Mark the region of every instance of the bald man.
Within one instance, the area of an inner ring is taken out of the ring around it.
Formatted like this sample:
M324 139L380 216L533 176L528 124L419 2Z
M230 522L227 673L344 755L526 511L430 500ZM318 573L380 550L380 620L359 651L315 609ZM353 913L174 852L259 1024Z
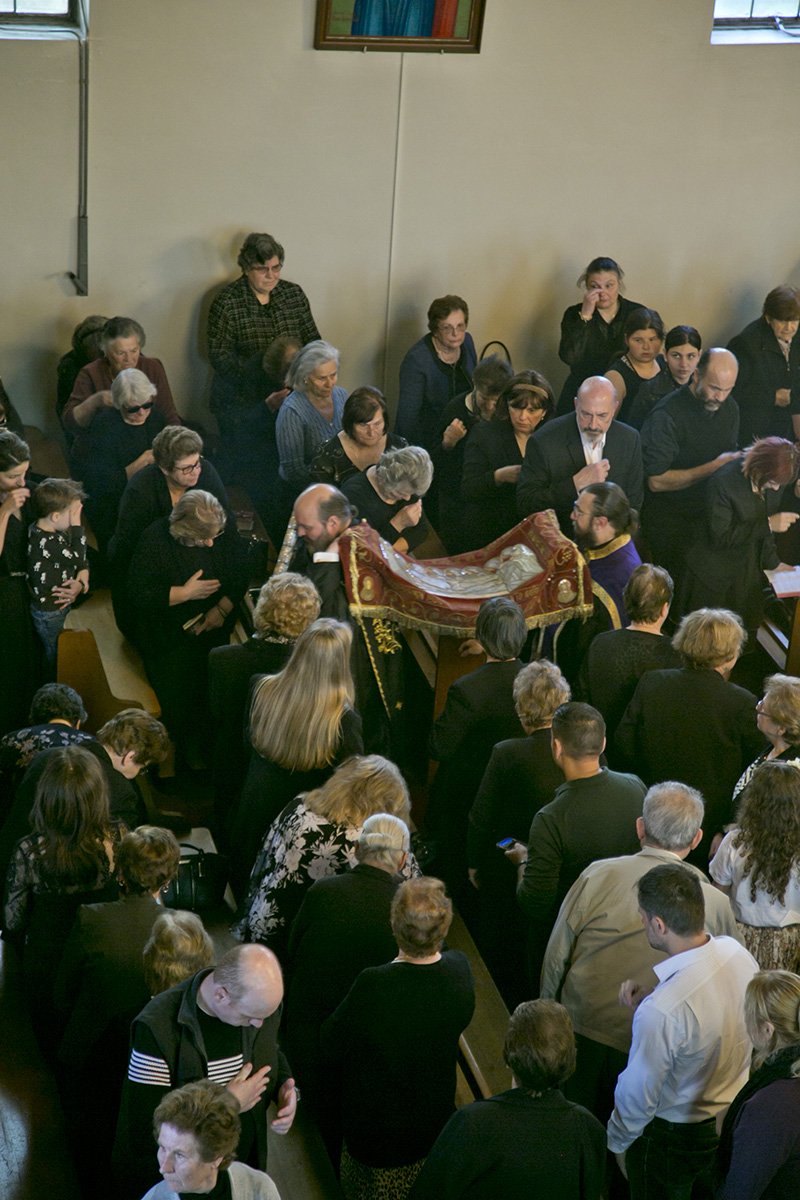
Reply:
M686 550L706 519L706 481L715 472L738 455L739 409L731 394L738 375L738 362L730 350L711 348L703 352L690 382L665 397L655 405L642 426L641 437L647 489L642 516L644 530L652 551L654 561L668 570L677 584L683 572Z
M287 1133L295 1116L297 1095L287 1062L277 1043L283 996L283 978L278 960L270 950L260 944L246 944L230 949L215 968L203 970L176 986L154 997L135 1019L131 1028L131 1046L114 1154L117 1195L137 1199L159 1179L153 1153L152 1115L168 1091L204 1077L225 1085L239 1100L242 1112L242 1130L237 1153L239 1160L265 1170L267 1153L267 1107L274 1098L278 1111L270 1126L275 1133Z
M603 376L590 376L580 387L574 401L575 412L555 419L542 426L529 438L517 485L517 500L520 517L551 508L555 510L562 532L572 539L573 533L570 518L577 497L588 485L607 481L618 484L634 509L640 509L643 496L642 454L639 435L636 430L615 420L617 401L613 384Z
M290 569L304 575L314 583L322 599L321 616L345 621L349 620L349 608L345 592L337 542L339 535L350 526L354 519L354 512L348 500L341 491L332 485L321 483L306 488L294 502L293 513L296 522L298 542L290 563Z

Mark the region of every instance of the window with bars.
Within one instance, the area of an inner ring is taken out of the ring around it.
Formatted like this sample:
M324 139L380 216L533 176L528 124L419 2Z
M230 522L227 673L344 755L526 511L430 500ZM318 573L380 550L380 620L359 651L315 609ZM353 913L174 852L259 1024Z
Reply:
M0 0L0 36L4 34L20 36L57 36L61 33L68 34L86 31L86 13L88 6L87 0Z
M789 2L785 0L715 0L712 36L712 43L773 42L791 42L796 39L800 41L800 0Z

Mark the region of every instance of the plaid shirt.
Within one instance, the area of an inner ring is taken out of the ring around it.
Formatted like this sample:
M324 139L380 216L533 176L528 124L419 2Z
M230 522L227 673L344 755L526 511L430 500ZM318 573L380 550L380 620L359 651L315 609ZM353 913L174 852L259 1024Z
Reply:
M295 335L305 344L320 337L305 294L299 285L281 279L271 293L269 303L262 306L243 274L239 279L225 287L211 305L208 323L208 345L210 362L217 372L239 382L249 359L258 352L263 352L275 338L283 334Z

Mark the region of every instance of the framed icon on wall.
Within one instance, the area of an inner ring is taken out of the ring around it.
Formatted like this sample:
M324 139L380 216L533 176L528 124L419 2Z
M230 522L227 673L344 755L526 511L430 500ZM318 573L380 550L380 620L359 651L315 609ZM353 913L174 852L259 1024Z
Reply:
M486 0L318 0L314 46L318 49L470 53L479 53Z

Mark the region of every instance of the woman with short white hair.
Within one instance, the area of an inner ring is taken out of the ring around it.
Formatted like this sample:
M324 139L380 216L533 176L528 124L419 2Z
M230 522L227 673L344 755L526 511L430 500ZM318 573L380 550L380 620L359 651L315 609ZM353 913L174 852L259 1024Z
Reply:
M312 483L311 462L322 445L341 431L344 406L347 396L346 389L337 386L340 354L337 349L324 340L309 342L292 360L286 382L292 391L280 408L276 426L276 435L280 462L279 474L292 501L306 486Z
M154 461L152 447L153 440L166 424L165 416L155 406L157 388L142 371L135 368L121 370L115 377L111 387L112 407L102 409L93 419L87 432L76 441L71 459L72 477L82 479L89 494L85 511L103 554L115 529L120 501L128 482L134 475Z
M429 491L433 478L433 465L428 451L418 446L408 446L383 452L378 463L344 481L342 490L349 500L356 505L359 515L387 541L403 552L412 551L424 541L428 533L428 524L423 512L422 498Z

